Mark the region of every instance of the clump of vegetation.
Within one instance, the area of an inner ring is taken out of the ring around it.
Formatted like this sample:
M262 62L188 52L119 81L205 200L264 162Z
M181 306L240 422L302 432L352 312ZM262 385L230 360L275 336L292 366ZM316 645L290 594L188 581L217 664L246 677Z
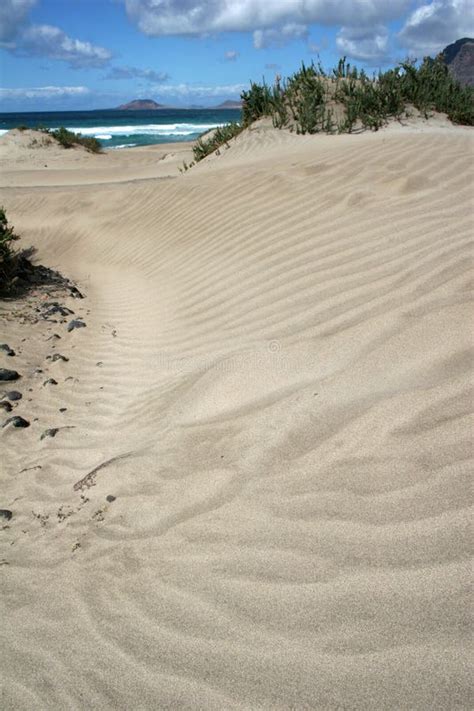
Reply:
M19 240L19 236L14 232L14 228L9 225L4 208L0 206L0 292L3 293L10 291L12 285L12 281L15 276L18 258L18 254L13 248L12 242Z
M243 126L239 123L233 122L217 128L212 131L210 137L206 139L204 136L198 139L193 148L195 162L198 162L210 154L224 146L229 147L228 142L243 131Z
M80 134L77 134L63 127L61 127L53 130L49 130L46 132L55 139L65 148L70 148L76 145L84 146L89 151L95 153L99 153L103 150L99 140L93 137L85 137Z
M364 71L352 66L343 57L333 71L327 74L320 64L307 67L303 64L300 70L281 83L278 78L273 88L263 84L251 83L250 90L242 93L243 108L242 113L244 128L263 116L271 117L276 128L288 128L302 134L319 132L334 133L351 132L356 129L369 129L376 130L387 123L390 118L399 118L411 107L416 107L426 118L434 111L446 113L449 119L456 123L474 126L474 90L470 87L461 87L451 75L441 56L433 59L426 57L418 67L415 62L403 62L394 68L369 78Z

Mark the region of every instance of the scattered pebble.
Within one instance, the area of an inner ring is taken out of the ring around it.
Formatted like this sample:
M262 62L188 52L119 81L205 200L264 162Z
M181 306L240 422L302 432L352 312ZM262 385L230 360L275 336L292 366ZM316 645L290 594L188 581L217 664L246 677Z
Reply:
M11 412L12 408L12 407L11 403L7 400L3 400L1 401L0 402L0 409L2 409L6 411L7 412Z
M116 497L112 495L107 495L106 497L106 501L110 503L114 502L116 499Z
M20 416L14 416L10 418L6 420L7 421L3 424L3 428L10 424L15 427L18 428L26 428L30 426L30 424L27 420Z
M66 316L75 313L70 309L61 305L57 302L46 302L41 306L41 310L47 309L43 314L44 319L56 314L60 314L62 316Z
M43 386L50 385L56 385L58 384L56 380L53 378L48 378L48 379L44 381Z
M0 351L1 351L5 352L7 356L15 356L16 354L14 350L7 344L3 343L5 344L0 344Z
M12 511L5 509L0 509L0 518L3 518L7 520L8 521L10 521L12 517Z
M52 360L50 361L56 362L60 360L67 362L69 361L69 358L61 354L57 353L55 353L55 354L47 356L47 360Z
M40 441L47 437L51 437L54 438L59 430L59 428L52 428L45 430L40 437Z
M61 338L61 336L57 334L52 334L51 336L46 339L47 340L57 340Z
M10 381L17 380L20 376L20 375L17 371L1 368L0 369L0 381Z
M67 327L67 331L70 332L75 329L79 328L86 327L86 323L82 321L76 319L71 321L70 321Z
M95 364L100 367L104 364L102 363L104 362L100 361Z
M10 391L5 394L5 397L12 401L20 400L22 398L22 394L18 391L12 390L14 391Z
M59 408L59 412L63 413L67 411L67 408L65 407L61 407L63 408Z

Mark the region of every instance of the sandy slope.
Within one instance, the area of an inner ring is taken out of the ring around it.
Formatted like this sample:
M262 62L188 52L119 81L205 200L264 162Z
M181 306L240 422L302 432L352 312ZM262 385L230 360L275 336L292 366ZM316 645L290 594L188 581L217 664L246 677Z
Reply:
M55 190L41 185L3 189L1 198L24 241L38 246L41 260L77 279L88 296L80 307L89 326L62 338L60 348L70 362L49 364L45 329L1 321L5 340L22 349L15 361L32 400L23 399L16 412L39 417L27 431L0 430L4 458L0 505L15 512L9 528L2 530L1 575L4 686L3 709L470 709L467 648L470 597L468 472L472 466L471 393L469 389L472 337L470 314L473 132L467 129L393 130L357 136L299 137L260 126L227 150L173 180L139 180L142 152L130 150L114 160L133 160L135 173L111 167L108 181L89 187L91 167L56 167ZM30 374L38 365L60 382L54 391L43 388ZM40 442L39 434L59 421L76 427ZM99 465L92 488L73 486ZM33 173L20 166L17 186L31 185Z

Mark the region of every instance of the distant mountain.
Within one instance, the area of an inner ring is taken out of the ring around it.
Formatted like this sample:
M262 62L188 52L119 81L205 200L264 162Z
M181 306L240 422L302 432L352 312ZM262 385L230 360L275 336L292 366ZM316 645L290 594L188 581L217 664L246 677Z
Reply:
M215 107L217 109L228 109L237 110L242 108L242 102L240 101L227 100Z
M116 110L156 110L168 108L164 105L159 104L152 100L148 99L137 99L125 104L118 106Z
M442 55L452 75L460 84L465 85L474 86L474 38L462 38L449 45L443 50Z

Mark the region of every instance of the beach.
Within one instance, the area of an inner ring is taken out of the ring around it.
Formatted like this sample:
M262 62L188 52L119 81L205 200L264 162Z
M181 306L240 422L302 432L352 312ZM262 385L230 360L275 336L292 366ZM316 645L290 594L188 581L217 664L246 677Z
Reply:
M280 709L364 709L470 709L469 625L471 606L472 338L473 130L438 118L393 123L380 131L338 135L304 135L276 130L267 119L256 122L219 151L186 171L193 158L190 142L147 146L93 155L84 150L32 146L30 136L0 137L0 202L21 238L20 247L35 246L34 260L69 278L84 298L35 290L13 301L0 301L0 338L16 352L12 357L0 352L0 367L16 369L21 377L13 384L0 382L0 395L14 388L23 394L1 418L23 416L29 428L1 427L1 508L12 513L0 523L0 580L2 607L2 709ZM51 298L70 313L43 317ZM72 319L86 324L67 331Z

